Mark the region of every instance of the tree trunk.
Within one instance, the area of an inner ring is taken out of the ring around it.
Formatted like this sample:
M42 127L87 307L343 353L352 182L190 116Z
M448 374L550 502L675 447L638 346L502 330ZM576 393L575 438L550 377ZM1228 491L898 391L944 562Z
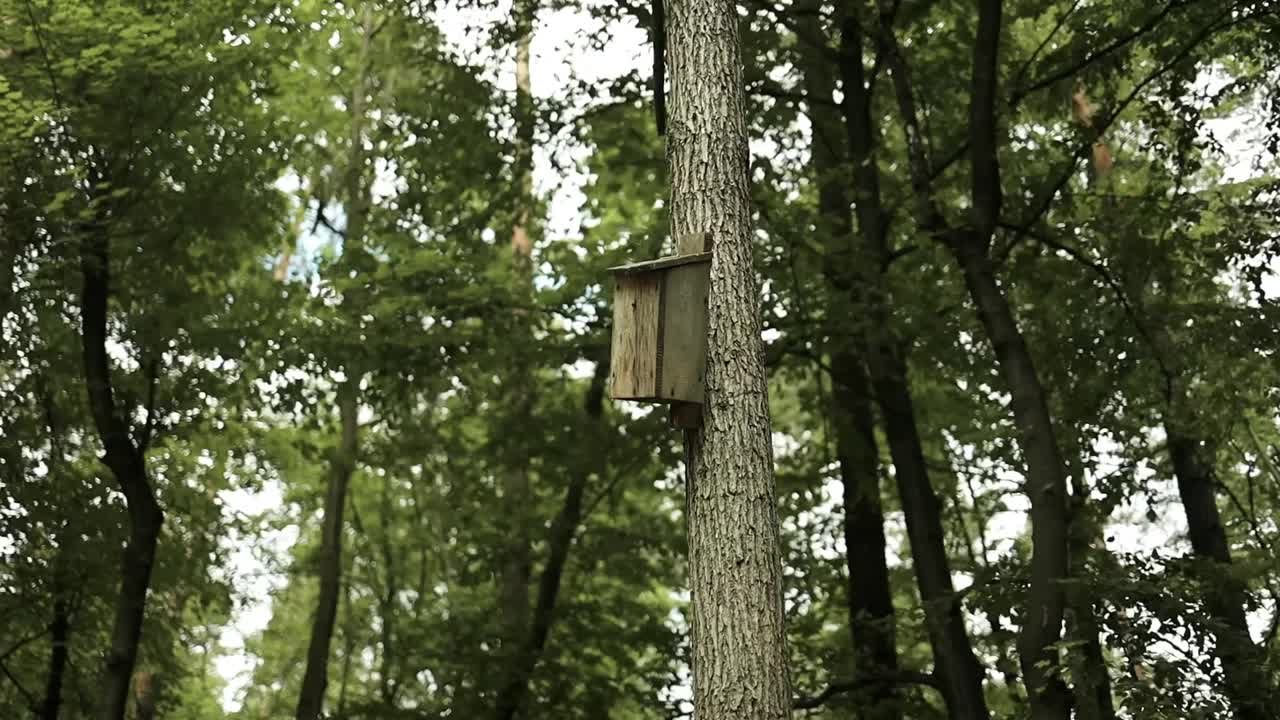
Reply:
M343 520L349 483L355 471L359 452L358 423L359 387L363 374L356 363L343 363L345 377L336 388L336 401L339 418L339 442L330 455L318 566L319 593L311 630L303 679L296 710L296 720L315 720L322 715L328 683L328 666L333 630L342 593L342 552ZM343 199L347 215L342 258L354 268L367 271L372 261L365 248L366 231L371 204L369 177L364 149L369 77L372 71L371 45L375 26L375 8L370 2L360 7L360 41L348 107L349 134ZM354 289L345 302L359 309L365 302L364 292Z
M574 539L582 521L583 501L587 485L593 470L601 470L607 463L607 457L601 457L599 468L583 466L576 470L566 491L561 510L550 528L547 560L540 577L536 604L529 632L516 659L515 669L510 674L495 703L497 720L513 720L521 710L532 676L548 640L562 583L563 573ZM598 427L602 421L605 381L609 374L608 356L602 361L598 361L585 401L585 415L591 427Z
M50 625L51 647L49 670L47 675L45 697L39 714L42 720L58 720L61 706L61 696L69 654L70 620L70 607L64 595L65 589L57 586L55 593L53 618Z
M157 545L164 518L148 477L143 448L134 443L126 416L116 408L109 359L106 347L111 274L109 240L103 227L83 228L81 259L83 279L81 307L84 376L95 426L105 451L103 460L114 476L126 502L129 520L129 536L123 552L120 587L101 687L101 702L98 715L103 720L120 720L124 717L144 619L146 602Z
M503 658L507 668L504 684L515 682L521 650L529 630L530 603L529 588L532 574L529 459L530 449L513 433L511 447L505 458L501 500L507 538L499 592L500 596ZM511 243L513 273L511 279L514 297L524 300L530 298L532 259L532 238L530 232L533 198L532 176L534 129L535 121L530 79L531 42L536 11L536 0L517 0L513 8L516 26L516 74L514 170L516 203ZM511 412L510 423L512 428L528 426L532 416L534 374L524 353L517 355L508 383L507 398ZM521 325L515 331L525 338L527 327ZM521 323L522 311L516 310L517 323Z
M990 242L999 220L1002 197L999 162L997 112L999 55L1003 9L1002 0L979 0L977 30L974 42L969 114L969 144L971 165L970 226L961 231L949 227L939 208L932 189L933 171L922 132L908 67L890 23L894 2L881 0L880 35L906 134L911 183L917 199L917 218L921 229L945 243L955 255L1008 389L1026 470L1024 489L1031 503L1032 544L1031 578L1018 645L1020 662L1027 687L1032 720L1069 720L1073 697L1061 679L1056 643L1061 639L1065 607L1063 582L1068 576L1068 519L1066 474L1043 387L1003 290L998 285L989 255Z
M1053 646L1060 641L1065 611L1064 581L1068 575L1069 514L1066 493L1066 473L1044 391L1029 352L1005 296L997 282L986 250L971 239L952 243L967 286L994 352L1003 378L1011 396L1011 405L1026 469L1024 491L1029 497L1032 538L1031 580L1018 643L1019 657L1034 720L1070 720L1071 694L1060 678L1058 654Z
M396 666L396 621L399 611L400 581L400 571L397 565L397 559L391 536L395 521L391 492L393 480L392 473L386 473L383 479L380 498L380 516L381 535L380 549L385 571L385 590L379 599L381 659L379 674L379 691L382 702L389 708L394 707L400 688Z
M752 224L748 177L749 154L736 5L718 0L671 0L666 13L670 69L673 93L668 131L672 183L671 226L683 252L702 250L702 237L709 234L713 244L708 312L709 331L702 427L686 432L688 526L694 706L700 720L783 720L791 716L783 614L779 525L774 484L767 382L762 360L760 302L752 258Z
M887 225L882 203L870 93L865 84L863 28L860 8L854 4L842 16L840 64L843 94L842 109L851 165L861 243L853 253L856 275L852 283L840 281L838 268L827 272L849 290L852 306L862 310L872 388L882 414L911 547L915 572L922 599L939 683L951 718L982 720L989 716L983 692L984 672L974 654L952 583L939 504L925 462L905 362L892 331L886 272L888 265ZM836 131L820 117L814 120L815 134L834 135ZM829 98L830 83L809 89Z
M322 714L328 678L328 664L332 634L341 594L343 516L349 482L354 472L358 449L357 422L357 386L360 378L350 377L339 386L337 397L341 427L341 438L330 459L319 562L319 594L310 636L305 670L296 711L296 720L316 720Z
M807 108L813 130L811 165L818 189L819 217L817 223L826 248L824 270L832 289L829 318L850 318L850 308L855 309L850 324L836 334L831 373L835 398L831 412L842 479L848 591L849 622L854 656L855 682L863 678L890 678L897 674L896 628L889 575L880 491L880 466L869 383L864 362L866 351L861 318L856 317L857 297L852 293L847 268L853 237L844 132L837 111L813 102ZM826 34L819 21L819 2L809 2L797 10L801 21L804 83L808 96L831 99L835 83L824 48ZM869 684L859 705L868 705L863 718L902 718L902 700L895 682Z
M897 674L896 627L886 555L886 545L879 479L879 455L875 436L868 381L860 357L847 353L834 355L832 372L836 406L833 410L837 450L843 485L844 527L848 573L848 604L855 663L855 678L892 678ZM869 685L856 704L863 709L859 717L871 720L902 718L902 699L896 683L890 679Z
M1265 654L1251 639L1246 618L1247 588L1230 570L1231 558L1230 547L1216 501L1216 474L1207 445L1192 434L1185 432L1167 419L1165 425L1169 451L1181 501L1186 514L1193 553L1202 566L1201 584L1206 608L1214 621L1215 652L1222 665L1225 682L1224 692L1232 705L1238 720L1264 720L1274 717L1275 692L1265 671Z
M1078 587L1068 593L1068 628L1073 640L1079 644L1079 651L1073 654L1079 678L1073 686L1077 720L1117 720L1111 689L1111 681L1099 635L1101 629L1096 616L1094 597L1086 589ZM1089 489L1084 481L1082 468L1077 466L1072 473L1071 524L1070 548L1072 577L1084 576L1086 562L1090 549L1098 545L1100 531L1089 505Z

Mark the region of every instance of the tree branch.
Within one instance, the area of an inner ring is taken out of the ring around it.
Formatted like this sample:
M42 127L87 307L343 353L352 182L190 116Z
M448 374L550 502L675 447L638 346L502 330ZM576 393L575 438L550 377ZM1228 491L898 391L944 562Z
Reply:
M583 466L576 470L566 491L562 506L549 531L547 560L539 578L537 598L529 633L520 652L515 658L515 666L508 670L509 677L502 687L495 702L497 720L512 720L518 713L528 689L529 681L545 648L553 622L564 571L573 542L582 522L585 490L592 473L589 467ZM603 416L604 383L609 373L609 362L607 356L598 360L584 403L586 421L598 426Z
M1053 201L1075 172L1079 160L1088 154L1094 143L1117 121L1119 117L1147 86L1187 59L1196 48L1216 32L1235 23L1222 23L1223 18L1230 17L1232 10L1228 8L1200 31L1166 63L1153 71L1133 88L1117 107L1097 124L1087 138L1064 164L1064 169L1037 202L1032 205L1032 210L1023 221L1013 228L1019 234L1025 233L1048 213Z
M5 662L0 659L0 669L24 698L29 708L38 711L39 705L36 699L31 692L26 689L18 679L10 670Z
M924 135L917 108L910 70L892 25L892 16L896 3L892 0L879 0L879 18L880 46L891 75L907 146L909 177L916 205L915 215L922 230L936 236L946 231L946 222L933 196L932 183L937 176L930 161L927 140ZM948 160L948 165L963 156L969 142L965 142Z
M1168 392L1172 386L1174 374L1165 361L1160 349L1143 320L1129 300L1123 288L1106 267L1077 249L1044 235L1023 229L1024 234L1049 247L1067 254L1072 260L1084 266L1099 276L1115 295L1126 315L1134 325L1140 337L1149 348L1161 374ZM1002 223L1000 227L1011 228L1006 224Z
M996 96L998 85L998 67L1003 5L1002 0L980 0L978 24L973 55L971 98L969 113L972 211L971 220L977 241L987 246L998 222L1002 197L998 152L996 109Z
M48 633L49 629L46 627L31 633L15 642L0 655L0 662L5 661L16 652L30 643L42 637Z
M857 691L870 686L891 684L904 685L921 685L940 690L940 681L933 674L909 671L899 671L895 673L880 675L867 675L854 680L834 682L815 696L793 698L792 705L794 710L812 709L820 707L833 697Z
M764 79L752 86L749 86L746 90L749 95L764 97L771 97L777 99L832 108L837 108L841 106L832 99L817 96L800 91L785 89L767 79Z
M1092 54L1079 61L1058 69L1022 87L1016 88L1010 98L1009 106L1016 106L1028 95L1076 75L1082 70L1124 47L1152 30L1175 9L1193 4L1201 0L1174 0L1132 30L1118 37ZM1059 21L1058 28L1064 23L1069 12ZM1034 54L1024 69L1036 58Z
M152 358L147 364L145 373L148 381L148 389L145 410L145 420L141 436L138 443L140 452L145 453L152 440L156 421L155 411L160 359L158 355Z
M1031 66L1048 44L1057 34L1065 24L1067 20L1075 11L1084 0L1074 0L1073 4L1058 20L1052 30L1048 33L1030 56L1019 68L1014 77L1012 84L1015 88L1019 88ZM1009 104L1016 105L1018 100L1013 98Z

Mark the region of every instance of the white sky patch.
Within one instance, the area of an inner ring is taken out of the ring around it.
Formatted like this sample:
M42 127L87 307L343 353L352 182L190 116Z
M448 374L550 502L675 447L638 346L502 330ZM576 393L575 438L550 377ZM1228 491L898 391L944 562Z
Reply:
M228 683L221 698L223 709L229 712L239 711L244 692L249 687L255 659L246 652L246 640L266 629L272 615L271 594L287 585L287 576L272 570L269 559L286 557L300 534L297 525L245 538L235 531L222 539L223 547L229 550L229 574L239 596L231 622L223 629L218 642L221 653L214 661L215 671ZM267 479L257 491L241 489L224 491L220 494L225 515L258 518L278 512L283 505L283 487L277 479Z

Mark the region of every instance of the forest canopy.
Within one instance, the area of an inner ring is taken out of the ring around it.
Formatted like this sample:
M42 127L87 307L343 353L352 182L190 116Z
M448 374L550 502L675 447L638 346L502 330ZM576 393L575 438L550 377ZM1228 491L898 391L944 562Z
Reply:
M796 717L871 720L1274 720L1280 713L1280 7L1269 0L648 0L350 0L0 0L0 718L662 720ZM706 323L695 407L617 400L619 346L618 265L705 252L707 300L674 310Z

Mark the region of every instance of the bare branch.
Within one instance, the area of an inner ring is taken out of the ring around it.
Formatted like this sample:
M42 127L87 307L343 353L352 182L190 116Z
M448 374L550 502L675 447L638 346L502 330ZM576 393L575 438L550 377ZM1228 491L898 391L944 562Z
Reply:
M982 0L979 4L979 16L973 56L972 82L969 118L971 170L972 224L978 240L984 247L988 244L998 222L1002 197L998 153L998 131L996 119L996 97L998 85L998 66L1003 8L1003 0Z
M920 685L940 689L940 682L933 674L910 671L899 671L895 673L879 675L867 675L854 680L834 682L815 696L793 698L792 705L794 710L814 709L822 706L833 697L857 691L871 686L892 684L899 685Z
M1084 69L1128 45L1152 30L1174 10L1203 0L1173 0L1145 21L1085 58L1079 61L1058 69L1022 87L1015 89L1010 98L1010 105L1015 106L1028 95L1074 76ZM1028 60L1028 66L1035 56Z

